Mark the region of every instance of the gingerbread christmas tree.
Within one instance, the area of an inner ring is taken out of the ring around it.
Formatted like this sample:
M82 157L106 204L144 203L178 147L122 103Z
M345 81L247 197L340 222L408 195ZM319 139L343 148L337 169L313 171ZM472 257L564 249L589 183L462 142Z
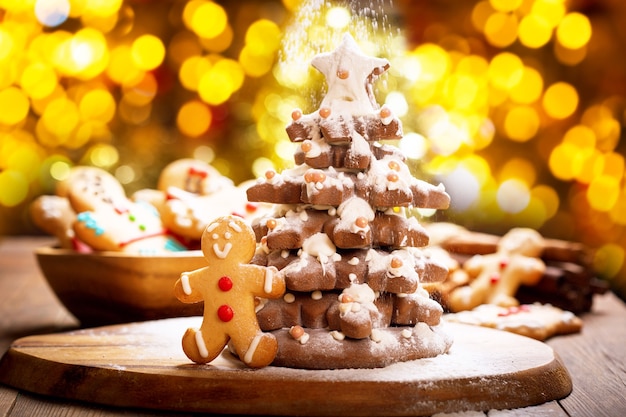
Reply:
M253 225L259 248L252 262L260 265L277 267L285 279L287 291L282 299L261 301L256 311L261 330L274 332L280 345L274 365L316 369L381 367L396 362L435 356L447 352L452 342L442 329L440 323L442 308L422 287L423 283L439 282L445 278L447 270L425 247L429 241L427 233L416 218L408 215L410 208L447 209L450 199L442 186L434 186L412 176L399 149L381 141L402 139L402 125L389 108L377 105L373 92L373 81L390 67L388 60L364 55L352 37L346 34L336 51L316 55L311 64L326 77L327 91L318 109L309 115L294 109L291 122L286 129L290 140L300 145L294 155L295 167L279 173L270 171L248 190L248 201L276 203L273 214L256 220Z

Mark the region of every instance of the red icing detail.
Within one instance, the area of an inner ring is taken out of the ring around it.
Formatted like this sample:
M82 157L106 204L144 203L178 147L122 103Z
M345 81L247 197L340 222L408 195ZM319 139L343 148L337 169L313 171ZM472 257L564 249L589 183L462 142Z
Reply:
M80 253L92 253L93 249L88 245L77 238L74 236L71 240L72 245L74 250Z
M230 306L226 305L223 305L218 308L217 313L218 316L220 320L224 322L228 322L232 319L234 315L234 311L233 310Z
M218 285L221 291L227 292L228 291L232 289L233 285L233 283L229 276L222 276L218 281Z
M208 173L207 171L202 169L198 169L194 167L190 167L188 171L189 176L198 176L202 178L204 178L208 177Z
M247 212L251 213L255 212L258 208L259 205L254 203L248 202L245 207Z
M124 214L130 211L129 210L127 207L119 206L114 206L114 210L115 210L117 214Z
M502 269L506 268L508 266L509 260L505 258L501 260L500 259L499 267Z
M497 274L493 274L490 278L490 283L492 284L496 284L500 279L500 275L496 273Z
M503 317L524 312L530 312L531 308L530 309L530 305L522 305L518 306L514 306L508 307L506 311L498 313L498 317Z
M118 245L121 249L122 248L132 243L142 240L151 238L165 235L166 233L165 229L163 229L152 233L144 234L130 239L126 241L119 242Z

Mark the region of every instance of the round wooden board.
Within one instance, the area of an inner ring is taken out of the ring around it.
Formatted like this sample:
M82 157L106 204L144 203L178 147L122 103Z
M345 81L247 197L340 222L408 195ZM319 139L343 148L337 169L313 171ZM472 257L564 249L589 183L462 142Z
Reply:
M542 342L510 333L475 326L447 323L445 328L455 338L450 353L433 358L401 363L378 369L302 370L270 366L256 370L245 368L227 352L209 365L195 365L186 358L180 346L181 336L187 328L200 326L200 317L187 317L102 327L49 335L29 336L15 341L0 362L0 382L30 392L120 407L231 414L368 416L429 415L441 412L519 408L561 398L569 394L572 387L569 374L552 349Z

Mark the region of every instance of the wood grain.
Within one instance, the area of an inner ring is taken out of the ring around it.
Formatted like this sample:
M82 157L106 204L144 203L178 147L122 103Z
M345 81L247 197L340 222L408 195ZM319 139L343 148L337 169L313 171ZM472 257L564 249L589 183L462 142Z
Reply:
M541 342L497 330L454 324L446 325L455 340L451 353L434 358L401 363L374 370L353 369L313 371L274 367L252 370L244 367L226 352L217 360L206 366L192 364L184 355L180 346L180 336L187 327L198 326L200 318L169 319L22 338L15 341L0 363L0 381L17 388L41 394L116 406L210 413L293 415L381 415L426 415L463 410L483 410L524 407L562 398L571 391L571 378L553 350Z

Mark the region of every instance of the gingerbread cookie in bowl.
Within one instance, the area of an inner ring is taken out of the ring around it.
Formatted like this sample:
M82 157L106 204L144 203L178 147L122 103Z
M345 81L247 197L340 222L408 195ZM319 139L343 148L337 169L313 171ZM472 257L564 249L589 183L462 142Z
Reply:
M190 158L183 158L175 161L167 165L160 174L157 189L146 189L135 192L132 197L134 201L147 201L158 209L164 224L168 231L183 240L192 248L198 247L203 231L212 220L221 216L233 214L245 218L258 214L261 204L248 202L246 196L246 190L252 183L245 182L237 186L228 177L224 176L211 165L203 161Z
M122 186L116 179L105 171L95 168L80 170L63 184L63 191L76 214L76 218L72 225L76 238L96 251L121 251L131 253L150 254L186 250L177 240L168 235L159 214L153 206L142 202L137 203L128 199Z
M74 227L77 221L78 213L91 209L93 205L80 198L70 200L71 190L81 188L85 195L91 193L91 197L87 197L87 201L91 198L102 201L109 201L111 196L124 196L124 191L120 183L108 172L100 168L89 166L76 166L71 169L67 178L57 183L54 195L41 195L34 200L30 207L30 215L36 225L44 231L58 238L60 247L66 249L72 249L82 252L90 252L93 248L81 241L75 232Z

